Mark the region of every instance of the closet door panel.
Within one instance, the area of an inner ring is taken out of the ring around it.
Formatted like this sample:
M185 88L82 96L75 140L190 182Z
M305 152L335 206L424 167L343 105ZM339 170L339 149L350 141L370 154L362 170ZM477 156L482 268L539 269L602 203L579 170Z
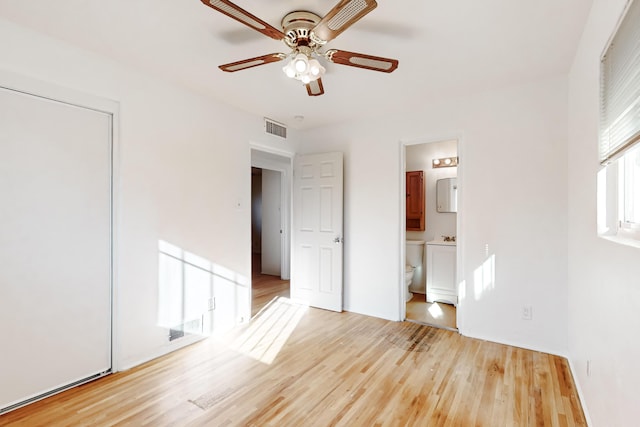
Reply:
M0 89L0 267L0 337L2 341L0 355L0 409L111 369L111 115L6 89Z

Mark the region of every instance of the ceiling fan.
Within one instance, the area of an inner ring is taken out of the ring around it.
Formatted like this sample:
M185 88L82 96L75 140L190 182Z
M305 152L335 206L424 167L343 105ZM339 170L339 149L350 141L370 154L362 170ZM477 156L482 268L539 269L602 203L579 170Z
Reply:
M293 11L284 16L281 23L283 31L277 29L228 0L201 0L203 4L228 16L273 39L283 41L291 49L290 53L273 53L218 66L222 71L234 72L287 59L290 59L282 69L288 77L301 81L306 87L308 95L313 96L323 95L324 91L321 77L326 70L317 58L324 58L333 63L389 73L397 68L399 60L334 49L322 51L323 46L378 6L375 0L341 0L322 18L312 12L304 11Z

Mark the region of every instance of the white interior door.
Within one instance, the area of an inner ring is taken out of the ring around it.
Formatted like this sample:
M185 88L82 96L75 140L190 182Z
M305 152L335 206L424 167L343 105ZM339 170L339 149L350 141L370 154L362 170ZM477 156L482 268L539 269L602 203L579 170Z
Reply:
M343 154L339 152L297 156L294 161L293 215L294 219L294 255L292 269L291 294L293 299L303 301L315 307L336 311L342 311L343 291L342 287L343 269Z
M270 275L281 276L282 237L281 210L281 172L264 169L262 171L262 223L261 228L262 232L261 241L261 273Z
M111 368L111 115L97 111L10 90L0 88L0 267L0 335L2 339L0 354L0 412L22 402L104 373Z

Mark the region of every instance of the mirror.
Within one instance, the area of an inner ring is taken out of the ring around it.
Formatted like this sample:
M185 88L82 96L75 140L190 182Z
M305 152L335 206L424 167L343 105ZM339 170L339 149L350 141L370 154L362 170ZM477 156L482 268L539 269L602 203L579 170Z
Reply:
M437 212L446 213L457 212L457 178L446 178L437 180L436 187L436 206Z

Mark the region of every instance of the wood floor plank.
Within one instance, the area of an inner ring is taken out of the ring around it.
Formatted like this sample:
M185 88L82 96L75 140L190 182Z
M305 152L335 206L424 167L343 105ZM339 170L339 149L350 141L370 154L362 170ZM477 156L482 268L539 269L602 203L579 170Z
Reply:
M222 337L213 337L125 372L117 373L0 416L2 426L247 426L566 426L586 426L567 361L560 357L463 337L455 332L408 322L393 322L350 313L336 313L293 305L282 294L286 286L278 280L264 279L259 294L262 301L254 306L257 314L249 324ZM273 351L275 356L269 363L257 359Z

